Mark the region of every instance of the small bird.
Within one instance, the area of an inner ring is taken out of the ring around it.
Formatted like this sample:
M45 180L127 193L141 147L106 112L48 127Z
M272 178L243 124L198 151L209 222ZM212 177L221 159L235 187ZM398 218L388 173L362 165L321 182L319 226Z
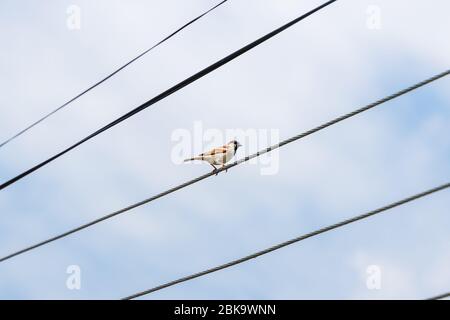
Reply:
M207 152L201 154L195 157L184 160L184 162L198 160L206 161L214 168L213 172L215 172L219 169L215 166L220 164L222 169L227 162L231 160L235 155L238 148L242 146L238 141L233 140L221 147L213 149Z

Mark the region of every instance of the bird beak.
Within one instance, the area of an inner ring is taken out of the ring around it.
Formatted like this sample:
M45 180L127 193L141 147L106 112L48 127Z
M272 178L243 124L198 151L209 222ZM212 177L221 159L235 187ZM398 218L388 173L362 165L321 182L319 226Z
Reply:
M241 147L242 146L238 141L237 146L237 147Z

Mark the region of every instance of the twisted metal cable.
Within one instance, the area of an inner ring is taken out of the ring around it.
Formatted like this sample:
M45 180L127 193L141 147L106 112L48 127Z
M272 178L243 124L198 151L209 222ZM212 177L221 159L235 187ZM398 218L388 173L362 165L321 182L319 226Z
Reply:
M351 112L327 122L317 127L288 139L270 147L218 169L217 171L213 171L174 187L151 197L111 213L102 217L58 235L0 258L0 263L19 255L77 232L128 211L158 199L179 190L222 172L252 159L266 153L285 145L306 137L314 133L324 129L330 126L369 110L384 103L394 99L443 77L450 73L450 69L411 86L368 105Z
M450 297L450 292L446 292L448 293L440 294L440 295L429 298L426 300L439 300L444 299Z
M233 261L184 277L166 283L144 291L139 292L122 299L124 300L130 300L142 296L188 281L234 266L280 249L287 246L307 239L321 234L370 217L396 207L429 195L436 192L443 190L450 187L450 182L417 194L393 203L387 205L366 213L342 221L292 239L273 246ZM438 299L445 296L441 296Z
M129 118L153 105L178 91L208 74L221 67L273 37L329 5L337 1L338 0L330 0L323 4L302 15L249 44L232 53L175 85L154 97L141 105L130 111L106 125L84 138L69 147L14 177L0 185L0 190L2 190L55 160L72 150Z

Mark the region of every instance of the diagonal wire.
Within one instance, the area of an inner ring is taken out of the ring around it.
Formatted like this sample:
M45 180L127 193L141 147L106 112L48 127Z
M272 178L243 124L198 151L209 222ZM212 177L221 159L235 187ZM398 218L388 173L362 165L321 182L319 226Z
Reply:
M205 12L188 22L154 45L120 67L102 79L83 91L60 106L47 114L38 120L32 123L0 144L0 148L4 146L13 140L17 138L26 132L45 120L82 96L98 86L134 62L174 36L195 22L214 10L229 0L224 0Z
M446 292L448 293L441 294L437 296L432 297L425 300L437 300L444 299L450 297L450 292Z
M51 162L105 131L113 127L161 100L171 95L199 79L203 77L254 48L278 34L338 0L330 0L280 27L260 38L216 62L170 88L120 117L69 147L44 161L25 171L0 185L0 190L2 190Z
M397 207L439 191L443 190L450 187L450 182L442 185L414 195L371 211L342 221L306 234L300 236L257 252L236 260L184 277L178 279L126 297L122 300L129 300L179 284L200 277L231 267L272 252L290 245L321 234L370 217L381 213L393 208Z
M450 70L447 70L428 79L411 86L368 105L327 122L317 127L288 139L254 154L246 157L217 170L203 175L167 190L163 192L139 202L111 213L102 217L53 237L0 258L0 262L2 262L24 253L42 246L87 228L138 207L158 199L217 174L224 170L227 170L235 166L292 142L303 138L337 123L380 105L437 80L449 74Z

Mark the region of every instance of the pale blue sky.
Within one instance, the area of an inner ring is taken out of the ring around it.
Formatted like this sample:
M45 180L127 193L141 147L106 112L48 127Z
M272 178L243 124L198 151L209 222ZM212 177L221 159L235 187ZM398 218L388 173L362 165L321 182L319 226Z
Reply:
M250 253L351 216L356 215L448 181L450 177L450 80L446 78L366 113L283 148L279 153L280 169L276 175L262 176L257 165L245 164L169 196L22 256L0 263L0 299L116 299ZM161 102L89 142L28 177L0 192L0 256L71 228L207 172L208 165L178 165L171 162L172 134L178 128L191 129L197 120L207 129L278 129L282 140L448 69L450 55L448 1L388 1L342 0ZM376 217L289 247L244 264L145 297L151 299L336 299L423 298L450 290L450 193L445 191ZM1 141L79 92L213 4L207 0L186 1L20 1L5 0L0 3L0 88L0 137ZM232 0L228 3L27 134L0 150L0 182L8 179L76 141L196 71L323 2L315 0ZM80 291L66 289L66 267L79 264L82 272L82 286ZM366 289L366 267L377 264L382 269L382 290ZM66 29L66 8L73 3L81 7L81 31ZM375 31L366 27L368 5L380 7L381 29Z

